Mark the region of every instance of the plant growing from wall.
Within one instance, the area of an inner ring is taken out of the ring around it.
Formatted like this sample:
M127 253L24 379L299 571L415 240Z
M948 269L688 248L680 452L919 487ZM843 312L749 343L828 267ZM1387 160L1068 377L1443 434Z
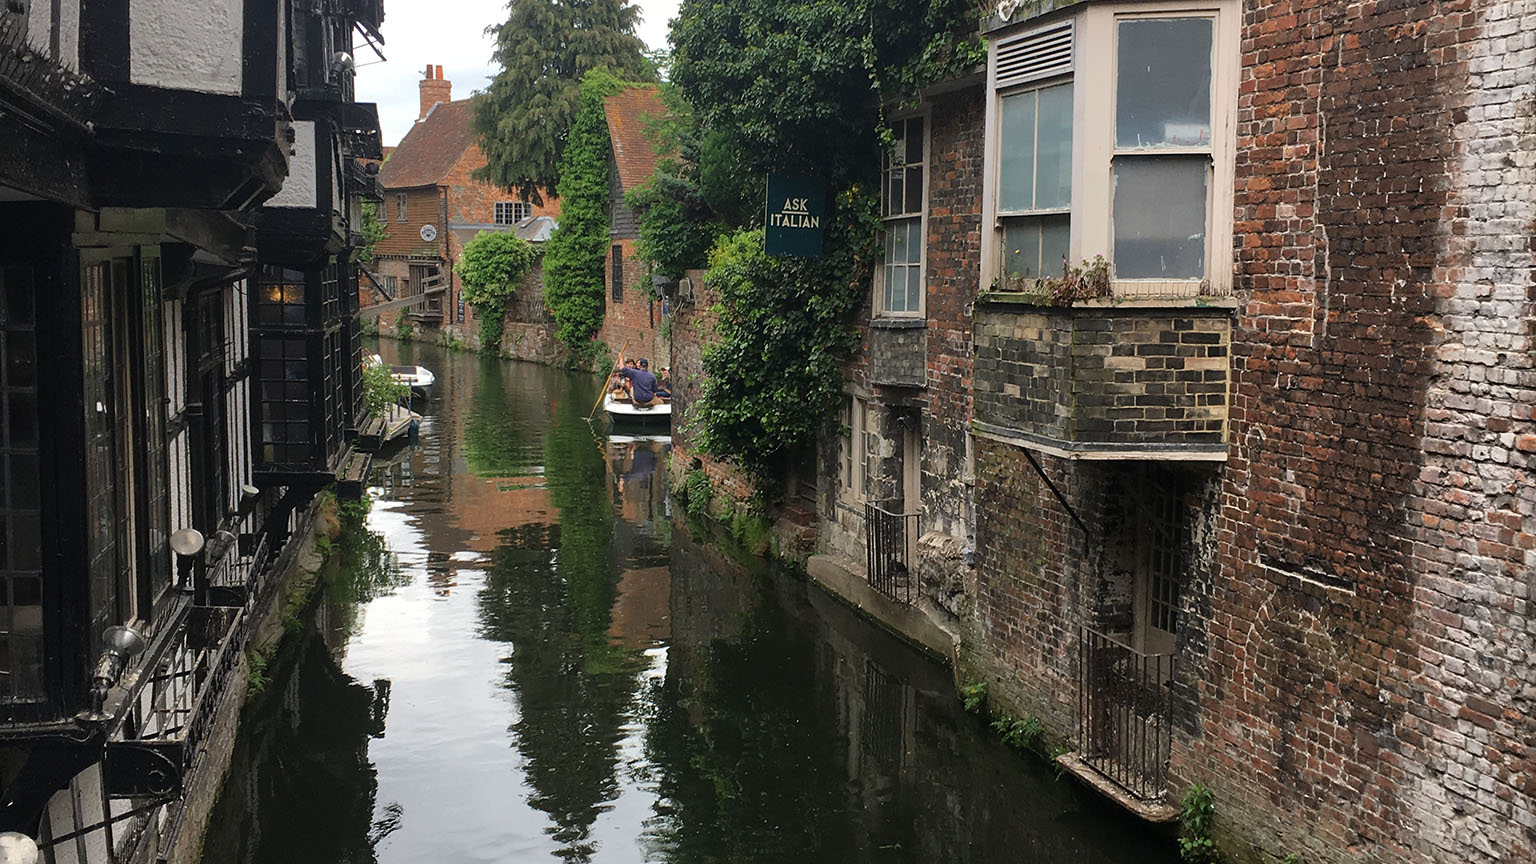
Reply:
M1004 274L992 283L992 292L1007 292L1019 295L1025 300L1043 306L1068 307L1079 301L1111 296L1109 263L1101 254L1090 261L1083 261L1076 265L1069 265L1063 260L1063 274L1059 277L1027 277L1014 274Z
M1031 716L1017 718L1004 714L993 721L992 726L1006 744L1020 750L1036 749L1043 738L1044 730L1038 718Z
M987 684L984 680L963 685L960 689L963 707L968 713L979 714L984 710L987 696Z
M364 241L357 251L357 261L370 266L374 261L376 244L390 236L385 222L378 218L378 204L368 199L361 202L361 221L359 229Z
M414 327L406 313L402 312L396 320L394 336L397 340L410 340L414 333Z
M1212 791L1198 780L1187 789L1181 801L1180 832L1178 842L1182 859L1190 864L1211 864L1220 860L1219 853L1211 836L1212 826L1214 819L1214 800Z
M605 306L604 266L609 244L608 207L610 142L604 112L604 98L623 87L618 78L603 69L589 71L581 83L581 104L561 161L561 177L558 188L562 211L558 226L548 241L544 262L545 302L557 324L557 336L578 364L592 362L598 350L594 339L602 324Z
M511 233L482 231L467 245L454 270L462 280L464 301L472 307L479 322L480 350L494 354L499 348L507 303L515 296L518 285L532 268L537 256L531 244Z

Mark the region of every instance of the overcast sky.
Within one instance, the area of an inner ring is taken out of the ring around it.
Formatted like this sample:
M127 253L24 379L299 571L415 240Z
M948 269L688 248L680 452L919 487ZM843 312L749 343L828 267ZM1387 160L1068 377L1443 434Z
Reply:
M381 48L388 61L383 62L359 39L357 50L357 100L377 102L385 145L397 145L418 116L418 84L428 63L443 66L445 76L453 85L453 97L458 100L486 87L495 70L491 60L494 45L484 28L505 20L507 0L386 0L383 34L387 43ZM666 46L667 21L675 15L680 0L636 0L642 15L638 34L652 50Z

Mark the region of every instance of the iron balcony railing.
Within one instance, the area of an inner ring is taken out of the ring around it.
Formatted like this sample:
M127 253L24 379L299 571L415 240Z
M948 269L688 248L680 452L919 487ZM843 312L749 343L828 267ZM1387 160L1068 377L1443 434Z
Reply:
M1171 685L1175 661L1171 654L1145 654L1088 627L1081 628L1079 668L1078 728L1083 761L1140 799L1152 802L1165 797L1171 732Z
M896 512L868 502L865 510L866 544L866 566L869 583L879 593L898 602L908 604L913 603L915 576L915 549L918 532L918 514Z

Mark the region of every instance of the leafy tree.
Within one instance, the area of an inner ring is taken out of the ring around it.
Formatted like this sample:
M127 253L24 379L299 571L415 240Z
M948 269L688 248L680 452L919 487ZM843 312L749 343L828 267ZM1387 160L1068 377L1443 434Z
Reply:
M507 22L489 29L496 37L495 61L502 67L486 91L473 100L474 125L488 163L478 174L479 179L518 190L527 200L542 202L541 191L558 187L561 159L581 102L580 82L587 71L603 66L625 80L654 80L654 67L645 54L645 45L634 33L640 9L625 0L510 0Z
M606 69L588 71L581 84L581 109L575 118L561 164L561 178L557 189L561 202L561 218L547 245L545 257L545 301L558 326L556 335L578 361L591 360L596 349L593 340L602 323L604 312L604 264L609 242L608 214L610 141L604 111L604 99L624 85Z
M760 490L771 495L788 454L813 442L841 400L842 366L858 343L851 321L868 290L876 255L879 147L890 138L882 113L889 102L914 95L929 83L970 73L985 59L972 0L684 0L672 25L669 77L692 109L697 145L679 150L679 159L694 162L672 174L680 183L657 182L653 191L672 200L653 202L642 218L642 235L654 238L645 250L662 273L696 252L686 241L714 221L733 229L710 252L708 283L720 291L719 317L703 356L706 377L701 398L690 408L706 451L735 461L757 476ZM762 250L763 177L776 170L820 177L835 204L820 258L769 258Z
M465 248L461 259L455 266L455 271L463 282L464 301L472 307L479 322L482 350L494 352L499 346L507 302L514 297L519 284L535 263L537 254L529 243L509 232L481 231Z
M649 119L645 132L659 157L656 169L650 180L626 194L626 202L639 215L637 253L658 274L675 280L687 269L703 266L709 249L725 230L725 220L714 211L714 202L707 200L700 169L700 136L691 108L671 85L663 85L661 92L666 114Z

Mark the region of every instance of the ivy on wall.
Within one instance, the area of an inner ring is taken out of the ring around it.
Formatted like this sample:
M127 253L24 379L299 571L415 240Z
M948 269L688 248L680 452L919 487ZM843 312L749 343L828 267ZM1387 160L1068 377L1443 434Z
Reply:
M561 162L557 193L562 203L559 224L547 243L544 266L545 302L557 324L557 336L578 364L590 363L605 350L595 339L604 318L604 266L609 244L609 136L604 113L604 99L624 86L619 79L604 69L588 71L581 83L581 101Z
M973 73L985 60L975 2L964 0L685 0L672 26L671 79L686 110L674 127L670 160L642 200L640 251L657 272L670 276L703 263L701 237L720 236L708 255L710 285L721 292L718 323L704 353L705 384L694 415L705 451L734 461L771 486L792 450L811 444L838 407L843 389L842 367L858 343L852 319L867 295L877 254L879 148L890 138L884 108L934 82ZM821 258L769 258L762 248L765 177L776 170L823 178L834 207Z
M531 244L509 232L482 231L478 233L466 247L454 270L463 282L463 299L473 309L479 324L480 347L483 352L495 353L499 348L507 303L515 297L518 285L534 264L537 254Z

